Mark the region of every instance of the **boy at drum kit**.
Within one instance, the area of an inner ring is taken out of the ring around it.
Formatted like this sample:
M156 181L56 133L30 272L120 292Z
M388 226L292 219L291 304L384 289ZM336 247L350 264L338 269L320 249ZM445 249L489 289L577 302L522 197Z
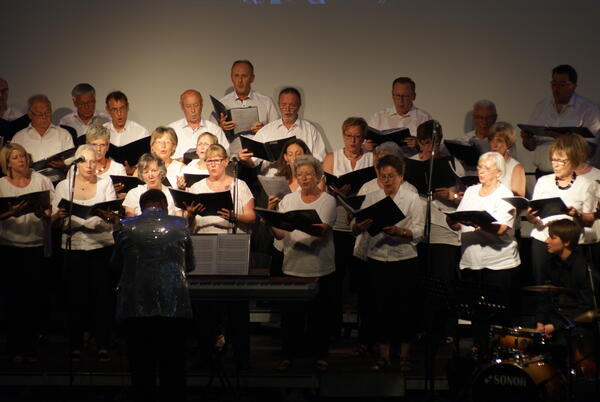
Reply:
M591 280L592 272L586 259L577 247L581 231L580 227L576 222L566 219L562 219L549 223L549 236L546 241L548 252L553 255L552 262L546 272L546 285L530 287L526 289L540 292L536 318L537 330L543 332L546 338L550 340L550 352L554 360L564 368L568 367L575 368L581 374L585 374L581 362L592 358L590 347L594 342L594 329L590 324L597 321L598 315L597 303L594 297L594 283L597 279Z

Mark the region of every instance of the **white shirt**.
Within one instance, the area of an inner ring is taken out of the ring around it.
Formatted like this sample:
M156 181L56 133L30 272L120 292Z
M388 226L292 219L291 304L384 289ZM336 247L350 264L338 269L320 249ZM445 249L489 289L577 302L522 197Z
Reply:
M218 100L228 109L235 108L256 106L258 108L259 120L261 123L266 124L276 120L280 117L277 109L272 99L253 90L251 90L247 98L243 100L238 97L237 93L233 91ZM211 120L217 124L218 119L213 113L211 116Z
M284 260L283 265L283 272L288 275L300 277L319 277L335 272L333 236L332 230L328 230L324 237L317 237L298 230L290 232L285 232L283 243ZM332 196L324 192L313 202L307 203L302 200L301 190L285 195L279 204L279 211L284 212L296 210L304 210L315 209L322 222L332 227L336 217L336 201Z
M99 125L107 123L111 120L109 116L105 112L96 111L92 117L87 124L82 121L78 115L77 110L64 116L59 120L59 125L65 125L73 128L77 133L77 137L84 135L89 128L93 125Z
M368 125L379 130L384 130L396 128L408 128L412 136L416 136L417 132L417 127L424 122L432 119L431 115L425 111L413 105L409 111L403 116L398 114L394 106L381 110L373 114L368 120Z
M204 216L196 215L196 224L195 233L229 233L232 224L228 221L218 216L214 215ZM242 180L238 180L237 197L234 210L234 214L241 214L244 206L245 206L254 198L247 184ZM195 183L189 188L189 192L196 194L205 193L212 193L216 192L209 188L206 177L200 181ZM240 224L238 227L239 231L244 232L248 232L250 229ZM234 194L234 188L232 184L230 188L231 195L233 200Z
M176 159L183 157L184 153L191 149L196 149L197 141L198 137L203 133L208 132L216 136L219 144L223 146L227 151L229 148L229 143L222 129L212 121L201 119L199 127L195 130L190 126L185 118L183 118L169 124L168 127L173 128L177 135L178 145L172 157Z
M11 121L15 120L27 113L25 109L20 108L13 105L14 106L8 106L6 110L2 116L0 116L0 118L5 119L3 120Z
M567 105L563 106L560 113L556 111L555 102L553 97L548 97L543 99L536 104L529 120L529 124L541 126L564 127L587 127L596 137L597 143L600 129L600 112L597 106L591 101L574 92ZM537 146L533 153L533 164L540 170L544 172L551 172L552 170L548 155L551 145L555 140L550 137L535 137ZM591 161L592 165L599 166L600 158L600 154L597 149Z
M282 118L268 124L259 130L253 138L256 141L264 143L296 136L295 137L305 142L314 157L322 161L326 154L326 147L321 135L314 125L305 120L298 118L289 129L283 123Z
M353 254L356 257L364 261L368 260L367 259L368 245L368 238L365 237L368 236L368 233L361 233L356 236ZM378 183L378 179L375 178L366 183L361 187L357 193L357 195L365 195L380 190L381 188ZM404 181L400 186L403 191L410 191L416 193L419 191L413 185L408 182Z
M424 210L421 205L418 194L412 191L407 187L401 185L396 195L393 200L406 217L394 225L394 226L411 230L413 236L412 240L408 241L395 236L391 236L382 232L372 237L367 231L363 232L364 237L362 241L366 242L365 246L367 250L367 257L375 260L387 262L400 261L417 257L417 251L416 246L423 236L424 231L425 217ZM361 209L368 207L385 198L386 196L383 190L379 190L366 194Z
M134 209L135 216L141 215L141 211L139 203L139 200L142 194L146 192L148 188L146 184L142 184L144 185L139 185L135 188L131 189L127 194L124 200L123 205L125 207ZM165 195L167 199L168 209L168 215L175 215L179 209L176 207L170 191L167 186L162 185L161 190Z
M127 120L124 127L122 131L117 131L113 125L112 120L102 125L111 131L110 143L119 147L148 136L150 135L147 129L135 122L130 120Z
M596 243L600 242L600 218L593 221L592 227L584 227L584 240L583 244L589 244ZM596 198L595 205L597 205L600 200L600 185L598 182L600 179L600 169L592 167L592 169L586 173L579 176L580 177L585 177L591 181L595 189L593 192Z
M44 245L45 238L51 234L44 227L44 223L34 213L30 213L16 217L11 217L0 221L0 244L5 246L22 247L40 247ZM50 201L53 198L54 188L50 180L46 177L36 172L32 172L30 184L23 188L15 186L8 181L7 177L0 178L0 197L15 197L30 193L48 190L50 191Z
M362 156L357 160L354 168L352 168L351 162L344 154L343 148L333 152L333 174L338 177L344 174L367 167L373 166L373 156L372 152L363 152ZM346 221L346 210L339 204L337 211L337 217L333 230L349 232L351 231L351 227Z
M486 137L482 139L476 136L475 130L465 133L459 140L467 144L476 146L482 154L490 151L490 147L488 138Z
M173 159L167 168L167 172L166 176L169 182L173 188L177 189L177 177L183 175L182 170L186 165L183 163Z
M596 189L593 182L584 177L578 176L569 189L562 190L557 187L554 174L549 174L539 178L535 186L532 197L533 200L560 197L568 208L571 206L583 213L591 213L595 211L596 203L596 198L594 193ZM537 240L544 242L548 237L548 229L547 225L552 221L560 219L571 219L573 218L565 214L546 217L542 221L544 228L534 227L531 232L531 237Z
M113 225L96 216L85 219L72 215L72 223L73 235L71 241L71 246L73 250L92 250L108 246L114 244L113 231ZM98 178L96 186L96 192L95 196L87 200L74 199L73 202L80 205L90 206L102 202L117 199L111 179ZM58 210L58 205L61 199L69 200L70 196L69 188L71 184L69 180L63 180L57 184L53 200L52 199L53 214ZM67 234L63 233L62 238L62 248L66 247ZM68 219L65 219L63 229L67 229Z
M97 174L98 177L103 178L110 179L111 174L112 175L125 176L127 175L125 167L121 164L111 159L110 160L110 164L109 169L99 174Z
M516 209L501 198L513 197L513 192L501 184L490 195L484 196L479 195L482 184L477 184L467 188L457 211L486 211L496 219L495 223L506 225L509 229L501 236L475 229L471 226L461 225L461 231L462 254L460 262L460 269L468 268L474 270L479 270L485 268L496 270L513 268L520 265L520 260L517 243L514 236L514 228Z
M51 124L44 134L40 135L36 129L29 125L28 127L16 133L11 141L23 146L27 152L31 154L33 163L74 147L73 141L71 136L66 130Z

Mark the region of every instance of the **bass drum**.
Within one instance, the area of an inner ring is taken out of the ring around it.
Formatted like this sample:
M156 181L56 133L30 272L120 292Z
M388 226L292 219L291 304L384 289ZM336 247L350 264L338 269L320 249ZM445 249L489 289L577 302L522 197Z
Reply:
M471 402L562 402L567 401L567 381L559 370L551 365L542 355L533 357L513 358L498 361L482 369L476 376L472 385Z

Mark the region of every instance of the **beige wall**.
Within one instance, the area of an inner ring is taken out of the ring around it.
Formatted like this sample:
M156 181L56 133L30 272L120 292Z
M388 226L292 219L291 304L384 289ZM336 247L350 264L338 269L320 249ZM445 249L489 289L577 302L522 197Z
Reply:
M254 62L256 70L255 90L274 97L283 86L298 86L304 95L304 117L318 124L334 148L341 146L340 126L343 119L351 115L368 116L391 103L391 80L400 75L410 75L417 83L417 105L428 111L443 124L446 137L456 137L464 132L466 114L475 100L487 97L497 103L500 118L515 123L526 121L535 101L549 94L550 69L557 64L571 63L580 73L579 92L595 101L600 100L599 29L600 2L594 1L396 1L367 0L359 1L329 0L326 6L309 6L307 0L298 0L277 6L253 6L243 4L242 0L100 1L60 0L0 0L3 22L0 26L0 41L3 52L0 74L10 81L10 103L23 104L32 93L45 93L52 99L55 109L72 107L69 93L74 84L87 81L96 87L100 107L106 93L115 89L124 90L131 102L131 118L150 128L179 119L178 96L183 89L198 88L205 96L205 118L212 109L207 100L209 93L220 97L229 86L229 66L234 59L247 58Z

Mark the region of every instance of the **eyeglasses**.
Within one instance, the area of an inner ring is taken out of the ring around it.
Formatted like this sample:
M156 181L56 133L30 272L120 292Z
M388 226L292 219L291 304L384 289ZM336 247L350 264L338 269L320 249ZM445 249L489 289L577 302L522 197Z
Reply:
M569 159L564 159L552 158L551 160L551 164L552 163L563 166L569 163Z
M281 109L296 110L300 107L298 105L294 104L289 104L279 103L279 108Z
M128 110L128 107L126 106L123 106L119 107L112 107L108 109L109 113L122 113Z
M412 95L405 95L397 94L393 94L393 98L401 100L408 100L412 99Z
M52 115L52 112L50 111L46 111L44 112L31 112L34 117L48 117Z
M395 174L391 174L389 175L379 175L379 179L383 181L386 180L392 180L399 176Z
M224 159L225 158L220 158L218 159L210 159L205 161L206 164L209 165L215 165L221 163Z
M154 144L159 146L163 145L166 146L173 145L173 142L169 140L158 140L154 142Z
M495 167L497 166L489 166L481 165L477 165L477 170L486 171L491 171L497 168Z
M143 170L142 173L143 175L147 175L151 174L156 175L160 173L160 170L156 169L151 169L147 170Z
M315 176L316 175L312 173L308 173L303 172L299 173L296 173L296 177L299 178L305 177L310 178Z
M551 86L553 87L557 87L562 89L567 88L573 85L570 81L564 82L550 81Z

